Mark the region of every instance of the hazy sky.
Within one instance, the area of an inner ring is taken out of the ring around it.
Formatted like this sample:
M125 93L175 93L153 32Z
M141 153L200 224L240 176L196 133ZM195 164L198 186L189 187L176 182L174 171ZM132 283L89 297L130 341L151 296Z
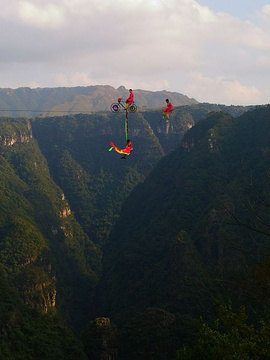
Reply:
M27 86L32 88L41 87L111 85L116 88L122 85L128 88L151 90L166 90L179 92L202 102L230 104L265 104L270 102L270 1L253 0L55 0L2 0L0 16L0 40L1 44L0 67L0 88Z

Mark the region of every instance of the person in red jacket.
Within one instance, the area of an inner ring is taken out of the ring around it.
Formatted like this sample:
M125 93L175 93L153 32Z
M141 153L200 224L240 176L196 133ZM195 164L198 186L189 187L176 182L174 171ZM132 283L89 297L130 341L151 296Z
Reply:
M169 113L173 111L173 107L170 101L168 100L170 99L166 99L167 107L163 109L163 113L162 111L163 117L164 115L167 120L169 119Z
M132 89L129 89L129 94L130 92L128 99L126 99L126 104L124 108L125 109L127 109L128 106L134 102L134 97Z

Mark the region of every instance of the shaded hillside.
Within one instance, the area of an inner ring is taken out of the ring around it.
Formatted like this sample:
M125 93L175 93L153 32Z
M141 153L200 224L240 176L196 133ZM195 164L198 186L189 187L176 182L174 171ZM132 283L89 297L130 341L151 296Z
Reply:
M1 329L0 334L0 358L6 360L17 360L22 359L33 360L56 359L75 360L73 359L83 360L87 360L87 356L84 352L82 344L75 338L70 329L64 326L59 322L53 320L51 316L42 314L36 310L30 308L24 304L18 292L14 291L6 276L6 270L3 270L1 264L0 271L0 325Z
M260 233L251 237L247 229L231 226L230 214L255 227L259 226L251 217L260 209L252 195L250 179L260 194L268 191L266 174L269 167L269 107L261 107L238 118L232 117L247 110L241 107L225 107L223 113L218 105L200 104L176 108L167 124L162 121L159 109L129 115L129 133L134 149L129 158L123 161L116 153L108 151L110 140L120 147L124 146L124 114L110 113L28 119L0 118L0 166L1 170L0 199L1 215L0 219L1 327L4 336L0 355L9 359L16 343L25 358L39 359L42 340L38 349L33 345L35 332L40 342L44 330L44 343L52 344L43 351L68 357L66 343L71 345L70 358L85 358L81 346L63 324L68 324L80 330L93 315L108 316L122 326L119 333L119 359L149 360L149 352L158 360L171 360L174 349L179 349L184 340L189 341L201 315L212 318L213 303L218 293L242 298L263 292L255 291L256 273L251 271L254 260L267 262L268 246ZM89 326L84 338L88 354L100 354L95 347L96 328ZM101 271L101 253L99 245L104 249L104 266L95 309L93 299ZM113 325L104 329L115 338ZM248 284L246 274L254 276L254 284ZM240 291L238 280L245 285L245 292ZM262 220L264 224L269 223L267 211ZM257 273L263 273L266 266L258 266Z
M168 123L164 122L161 116L160 109L144 111L142 111L142 115L147 121L153 130L160 142L165 152L168 153L173 150L179 145L183 135L199 121L203 119L212 112L222 112L227 113L234 117L237 117L248 111L249 111L255 108L252 106L229 106L205 103L196 104L174 107L174 111L170 115L170 119Z
M108 152L109 145L112 140L119 147L125 146L124 121L124 113L115 114L108 112L103 114L79 115L38 119L33 119L32 124L33 130L40 147L48 162L52 176L58 185L63 189L78 220L92 240L100 244L106 243L108 235L118 216L122 203L137 184L143 181L145 177L164 155L170 152L178 147L183 136L194 124L205 117L205 115L213 111L220 111L220 106L207 104L200 104L189 106L177 107L171 115L169 123L164 121L159 110L146 111L129 114L129 136L132 141L134 150L124 164L115 153ZM233 114L246 112L249 108L241 107L225 107L226 111Z
M196 318L199 314L208 317L213 313L213 301L219 292L234 299L242 296L243 302L250 300L251 294L259 290L250 281L259 262L267 259L269 255L268 241L262 233L258 232L250 236L247 228L233 225L233 221L229 214L258 229L256 221L256 196L252 197L253 188L265 197L269 190L268 172L269 166L270 107L264 107L247 113L236 119L227 114L221 113L211 114L195 126L185 135L180 148L164 158L145 180L143 184L136 187L122 208L121 215L112 233L103 257L103 275L99 285L98 300L99 312L121 323L130 316L151 307L158 307L173 313L188 314ZM265 224L270 224L269 212L265 211L264 217L260 225L266 234ZM243 288L249 289L249 293L243 293Z
M109 111L111 103L116 102L119 97L125 100L128 96L128 90L123 85L117 89L107 85L95 85L97 86L79 87L39 88L33 89L28 88L8 89L0 89L0 106L1 116L10 116L14 117L23 116L25 117L62 115L76 113L85 113L105 111ZM196 104L197 101L179 93L164 91L155 92L136 89L134 90L135 102L139 108L153 108L165 106L165 100L168 96L172 100L175 106L191 104Z
M32 135L30 121L23 119L8 119L2 118L0 124L0 165L1 171L0 194L0 256L1 282L0 286L1 300L1 340L7 344L0 348L1 358L10 359L24 358L31 359L48 358L49 354L58 354L60 358L77 358L86 359L81 347L72 349L72 343L76 343L70 330L63 326L63 321L76 329L80 328L87 320L92 310L91 306L94 290L99 277L101 253L85 233L74 217L63 192L51 179L46 160L41 154L38 146ZM61 338L66 342L70 341L71 348L67 349L66 344L61 342ZM38 345L34 346L36 336L40 336ZM42 337L48 345L41 348ZM60 341L57 345L53 341ZM14 304L10 299L14 298Z
M124 120L124 115L110 114L100 115L81 115L51 118L33 121L33 131L41 149L48 162L52 176L57 184L63 189L69 201L77 219L89 235L96 243L103 244L107 241L108 235L119 213L122 203L126 199L130 192L150 171L165 154L156 136L141 114L131 114L129 120L129 135L132 140L134 150L128 159L123 162L118 154L108 151L111 140L119 147L125 147Z

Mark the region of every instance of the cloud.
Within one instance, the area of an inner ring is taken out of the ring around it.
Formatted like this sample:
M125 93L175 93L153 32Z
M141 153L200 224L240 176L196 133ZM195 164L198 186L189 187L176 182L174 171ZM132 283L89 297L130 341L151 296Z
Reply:
M258 89L253 86L249 87L242 84L238 81L231 81L226 79L222 77L210 78L203 77L201 73L194 73L190 75L189 82L185 89L186 93L193 94L196 99L201 102L206 102L233 105L242 104L247 105L256 104L260 99L261 94Z
M266 4L268 5L263 6L261 10L256 12L258 17L263 23L265 26L265 24L269 25L270 15L270 4Z
M49 3L37 5L36 3L30 1L22 0L18 2L18 7L17 9L19 18L26 24L34 27L50 29L57 29L62 26L65 22L65 18L62 7L57 5L53 3Z
M270 74L268 63L270 56L270 5L264 6L255 13L252 21L244 21L227 13L216 12L194 0L51 0L47 3L42 0L3 0L2 9L0 16L0 29L4 35L0 36L1 53L0 66L0 88L4 84L38 84L42 87L105 84L117 87L122 84L133 88L146 87L157 90L159 86L168 90L182 92L186 89L193 90L186 95L199 99L205 97L204 87L200 90L199 85L208 87L210 97L211 89L222 90L223 102L232 102L230 91L224 91L227 83L235 92L234 100L249 101L251 95L257 101L263 101L262 94L266 94L268 89L267 78ZM194 74L201 74L201 81L195 79ZM192 88L191 80L198 81Z
M123 76L116 74L115 76L111 76L107 78L105 77L97 84L95 79L90 77L90 74L82 72L83 73L75 73L68 75L61 73L56 74L52 74L50 80L53 87L61 86L71 87L76 86L88 86L89 84L96 85L106 85L111 84L117 88L121 85L123 85L127 88L133 88L134 83L129 77ZM163 79L149 80L148 79L144 80L143 79L139 82L137 82L136 88L143 89L147 89L151 91L158 91L162 89L169 89L170 85L168 81Z
M83 73L73 73L70 75L65 74L61 73L56 74L52 74L50 80L54 87L61 86L65 87L84 86L88 86L89 84L93 84L93 80L89 75L89 73L81 72Z

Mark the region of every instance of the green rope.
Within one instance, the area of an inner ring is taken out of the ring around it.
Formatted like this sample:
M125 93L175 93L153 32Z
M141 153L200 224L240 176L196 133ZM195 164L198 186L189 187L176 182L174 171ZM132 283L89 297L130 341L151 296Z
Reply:
M128 136L128 114L126 109L126 113L125 120L126 118L125 125L125 136L127 142Z

